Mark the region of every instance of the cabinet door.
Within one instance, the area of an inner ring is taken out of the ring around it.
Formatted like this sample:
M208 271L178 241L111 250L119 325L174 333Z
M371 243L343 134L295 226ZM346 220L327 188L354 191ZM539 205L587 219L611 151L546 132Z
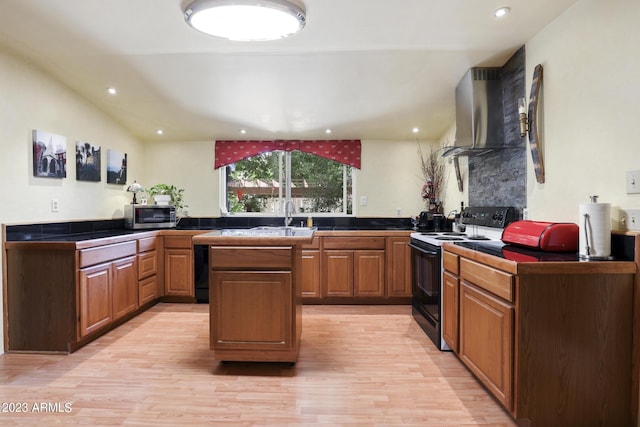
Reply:
M113 309L113 318L115 320L137 309L138 307L138 273L136 259L138 259L134 256L112 262L112 287Z
M459 282L458 277L444 271L442 286L442 298L443 302L442 309L442 332L444 340L454 352L459 353L458 342L459 291Z
M210 294L211 307L210 324L212 349L239 350L291 350L293 336L292 313L292 285L290 272L274 271L229 271L221 272L213 271Z
M165 295L178 296L194 296L195 292L193 277L193 257L192 250L188 249L165 249L164 257L165 277Z
M321 297L320 274L320 250L302 250L302 261L301 265L302 285L302 297L310 297L317 298Z
M330 250L324 252L324 266L323 270L324 274L324 284L325 296L330 297L338 297L353 296L353 251L344 251Z
M512 410L513 359L514 323L514 310L512 306L481 290L462 281L460 285L460 293L459 356L466 365L507 409Z
M354 251L354 295L366 297L384 297L384 263L385 265L384 251L375 250L367 251L359 251Z
M79 336L83 337L111 323L113 318L112 309L111 274L111 263L106 263L83 269L79 271L79 291L80 313Z
M387 263L386 262L387 279L386 288L388 297L410 297L412 294L411 281L412 277L411 270L411 251L408 245L410 238L406 237L387 237L386 255Z
M158 296L158 289L157 276L154 275L139 281L138 298L139 296L139 307L151 301L155 300Z

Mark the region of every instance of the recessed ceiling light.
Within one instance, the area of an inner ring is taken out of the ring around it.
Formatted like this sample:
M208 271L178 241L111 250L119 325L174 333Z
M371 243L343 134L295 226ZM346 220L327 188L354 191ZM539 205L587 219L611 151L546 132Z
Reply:
M496 9L494 12L494 16L500 18L500 17L504 17L506 15L510 12L510 8L508 7L503 7Z
M163 135L164 133L162 129L158 129L156 132L157 135Z
M332 132L332 130L330 129L326 129L325 132L327 134L331 134Z
M241 129L240 132L241 134L245 134L248 132L244 129Z
M419 132L419 128L415 127L412 129L412 131L414 134Z
M299 31L305 26L306 18L304 7L291 0L192 0L183 11L186 22L194 28L207 34L231 40L242 41L256 41L273 40L289 36Z
M117 92L116 88L112 87L108 87L107 89L107 93L111 95L113 95L117 94Z

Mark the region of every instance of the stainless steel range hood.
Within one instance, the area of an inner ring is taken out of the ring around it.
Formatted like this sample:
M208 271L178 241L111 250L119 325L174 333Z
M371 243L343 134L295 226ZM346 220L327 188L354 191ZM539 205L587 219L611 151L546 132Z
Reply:
M504 121L502 95L501 68L483 68L478 67L469 69L456 88L456 135L454 145L445 148L442 156L467 156L480 155L496 149L504 149Z

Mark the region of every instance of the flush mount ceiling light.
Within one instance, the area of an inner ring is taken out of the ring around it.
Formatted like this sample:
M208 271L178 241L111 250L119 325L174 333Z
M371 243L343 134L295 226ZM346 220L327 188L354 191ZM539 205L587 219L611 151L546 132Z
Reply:
M258 41L273 40L289 36L299 31L305 26L306 18L304 7L289 0L194 0L188 4L184 11L185 21L194 28L207 34L231 40L242 41Z

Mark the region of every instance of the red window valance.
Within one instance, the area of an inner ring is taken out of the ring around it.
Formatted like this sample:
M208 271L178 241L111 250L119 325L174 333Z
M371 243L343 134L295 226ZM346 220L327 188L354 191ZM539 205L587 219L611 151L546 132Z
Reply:
M279 150L290 151L297 150L308 153L314 154L318 156L352 166L359 169L361 165L361 140L275 140L271 141L267 140L217 140L215 143L215 168L219 168L262 153Z

